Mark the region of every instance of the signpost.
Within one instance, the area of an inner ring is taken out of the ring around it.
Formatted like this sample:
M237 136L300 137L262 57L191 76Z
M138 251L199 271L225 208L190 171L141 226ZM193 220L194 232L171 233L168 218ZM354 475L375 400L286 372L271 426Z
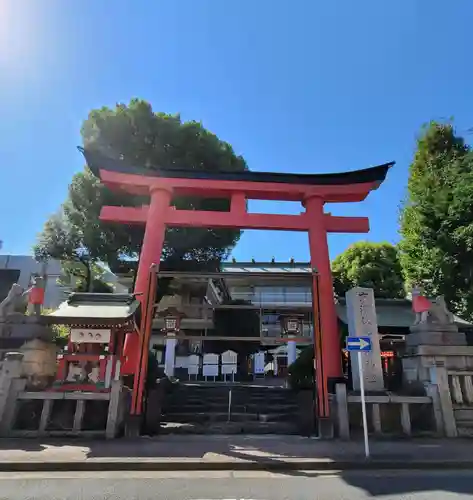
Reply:
M370 455L368 437L368 433L366 409L364 382L362 355L363 352L372 352L372 347L371 338L367 336L361 337L347 337L346 342L347 350L357 352L359 373L362 413L364 436L365 455L368 459Z

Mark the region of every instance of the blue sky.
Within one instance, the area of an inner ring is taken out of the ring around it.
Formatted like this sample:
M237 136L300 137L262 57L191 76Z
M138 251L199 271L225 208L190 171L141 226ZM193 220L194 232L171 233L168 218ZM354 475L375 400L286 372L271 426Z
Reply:
M393 160L397 162L384 185L363 203L328 207L336 215L369 215L372 229L369 235L334 235L329 238L332 257L359 239L396 242L398 209L406 185L408 168L421 125L429 120L453 117L458 131L465 134L473 126L471 44L470 27L473 16L473 1L457 0L449 4L440 0L322 0L126 0L1 0L0 5L0 234L4 253L28 253L49 214L55 212L65 198L72 175L82 168L82 157L77 151L81 122L92 108L128 101L133 96L149 99L156 111L181 112L183 118L199 120L243 155L252 170L299 172L335 172L365 167ZM234 252L236 259L308 259L308 246L305 234L246 232ZM300 206L261 202L250 205L254 211L298 213Z

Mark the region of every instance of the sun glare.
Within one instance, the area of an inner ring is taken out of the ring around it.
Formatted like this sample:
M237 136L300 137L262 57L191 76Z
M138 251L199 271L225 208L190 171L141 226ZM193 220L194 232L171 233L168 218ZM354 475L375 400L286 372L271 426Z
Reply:
M35 24L35 17L38 12L37 3L31 0L0 0L0 79L23 70L28 67L33 63L37 54L36 48L41 41L37 39L39 34Z

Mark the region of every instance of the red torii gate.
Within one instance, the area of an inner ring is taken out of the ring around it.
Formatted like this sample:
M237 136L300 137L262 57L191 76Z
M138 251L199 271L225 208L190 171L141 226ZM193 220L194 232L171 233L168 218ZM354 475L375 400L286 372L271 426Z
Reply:
M102 208L100 219L104 221L146 225L134 293L141 293L142 304L146 304L150 268L154 264L159 265L167 226L175 226L304 231L309 234L310 259L312 268L317 269L320 300L314 307L314 322L319 308L321 329L323 333L320 371L323 375L322 384L327 388L327 379L341 377L341 353L327 239L327 232L365 233L369 231L369 220L365 217L347 217L333 216L324 212L324 203L357 202L364 200L372 190L377 189L384 180L393 162L366 169L334 174L291 174L256 172L213 172L155 169L133 167L120 160L114 160L96 151L81 149L92 172L101 179L102 183L113 190L121 190L137 195L145 195L151 197L149 206L136 207L106 206ZM205 198L224 198L232 200L229 212L178 210L171 205L173 196L191 196ZM265 200L300 201L306 210L299 215L285 215L248 213L246 201L252 199ZM130 353L136 360L135 374L139 366L139 352ZM141 404L138 400L136 413L140 413Z

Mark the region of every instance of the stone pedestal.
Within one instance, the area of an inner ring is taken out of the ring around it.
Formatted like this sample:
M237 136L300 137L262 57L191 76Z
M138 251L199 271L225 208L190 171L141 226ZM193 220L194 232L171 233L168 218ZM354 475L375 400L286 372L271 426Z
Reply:
M447 370L468 371L473 371L473 346L467 346L465 334L460 332L454 324L443 325L435 324L422 324L411 327L411 333L406 338L406 353L402 360L403 366L403 372L405 383L413 389L424 390L426 384L432 383L432 368L441 367Z
M44 323L41 316L28 316L18 313L14 313L5 318L0 318L0 353L13 349L19 349L24 343L35 339L39 339L47 342L52 340L53 336L53 332L51 328Z
M465 334L460 332L455 324L445 324L425 323L411 327L411 333L406 339L406 353L402 360L405 386L414 392L421 392L429 395L434 392L438 395L438 406L442 416L444 433L448 437L454 437L458 436L455 411L449 379L464 376L469 379L473 370L473 346L467 346Z
M407 349L423 345L436 346L454 345L457 346L466 346L467 344L466 337L464 333L459 332L457 326L454 324L441 325L432 323L433 324L423 324L415 325L410 328L410 334L406 338L406 345Z

